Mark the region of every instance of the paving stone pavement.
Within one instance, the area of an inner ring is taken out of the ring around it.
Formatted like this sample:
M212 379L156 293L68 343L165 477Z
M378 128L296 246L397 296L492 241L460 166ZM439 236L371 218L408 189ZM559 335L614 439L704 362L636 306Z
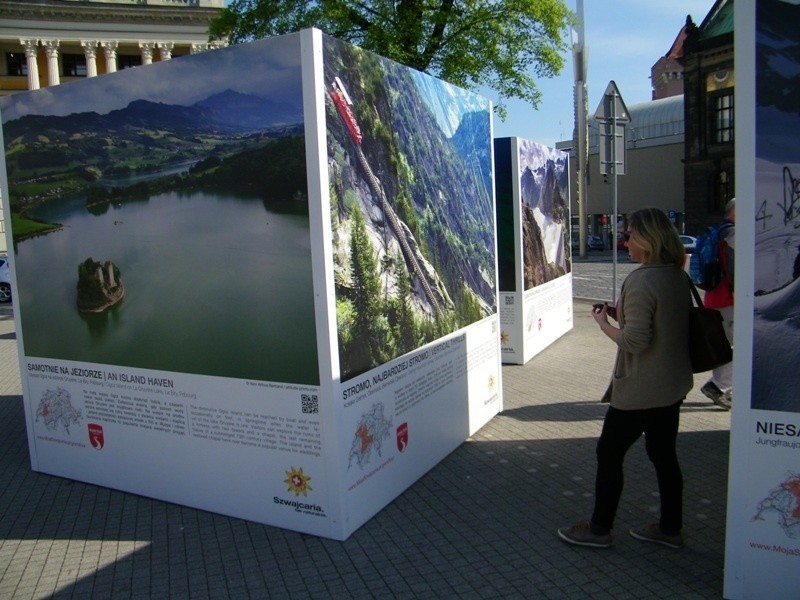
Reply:
M721 598L730 414L716 408L699 393L700 375L685 402L678 445L685 478L685 547L679 551L643 543L628 536L629 528L657 520L658 500L656 481L641 441L632 448L626 461L626 483L614 532L614 547L607 549L574 548L559 540L555 529L590 516L595 465L594 449L605 409L597 402L608 380L615 350L594 325L588 301L575 299L575 328L525 365L502 367L505 410L344 542L323 539L30 471L11 306L0 307L0 598L288 598L292 599L359 598L561 598Z

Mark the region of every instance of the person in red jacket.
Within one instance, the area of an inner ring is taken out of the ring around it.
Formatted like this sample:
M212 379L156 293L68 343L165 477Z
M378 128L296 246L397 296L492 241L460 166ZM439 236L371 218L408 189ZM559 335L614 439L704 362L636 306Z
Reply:
M733 346L734 277L735 243L735 197L726 204L723 225L720 230L720 260L723 276L719 284L714 288L706 292L703 300L705 307L719 310L722 315L725 330L729 340ZM728 363L713 370L711 378L701 387L701 392L706 396L716 405L726 410L730 410L732 403L732 363Z

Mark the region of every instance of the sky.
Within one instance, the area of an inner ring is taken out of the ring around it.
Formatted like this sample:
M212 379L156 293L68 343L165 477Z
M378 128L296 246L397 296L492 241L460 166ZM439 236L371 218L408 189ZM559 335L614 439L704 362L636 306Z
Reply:
M614 80L627 107L651 100L650 70L660 57L667 53L685 22L688 13L699 26L713 5L714 0L584 0L584 28L585 42L588 48L588 104L589 118L593 117L609 81ZM543 95L538 110L522 101L507 101L508 115L505 121L494 117L494 137L519 137L553 147L557 141L573 138L574 75L571 49L566 53L564 68L557 78L539 80L537 84ZM485 88L476 91L496 103L500 99L492 90ZM46 107L18 106L19 113L36 112ZM164 101L168 102L172 85L164 81ZM571 10L577 11L577 0L564 0ZM202 76L196 79L199 95L204 89L199 83L207 79ZM106 112L120 106L97 107L95 111ZM49 95L43 94L37 97L43 103ZM13 116L4 112L3 119L8 121ZM127 93L119 93L120 101L127 98Z
M584 37L588 52L587 88L589 118L592 118L610 81L615 81L626 107L652 100L650 80L651 67L668 52L689 15L698 26L713 6L714 0L584 0ZM564 69L558 77L536 82L543 96L537 110L527 103L516 101L507 101L508 115L505 121L494 117L494 137L519 137L552 146L558 141L572 138L574 125L574 76L571 48L566 57ZM499 97L490 90L484 88L481 93L496 103ZM570 10L577 11L577 0L565 0Z
M43 88L34 93L10 95L0 98L4 123L28 114L64 116L71 114L77 110L81 112L94 111L101 114L126 107L134 98L176 105L190 105L227 89L246 94L253 94L276 101L298 106L302 105L299 36L290 43L276 39L262 40L236 48L236 52L219 51L196 54L190 60L170 61L159 61L145 68L138 68L100 77L88 78L81 82ZM258 77L247 76L258 72Z

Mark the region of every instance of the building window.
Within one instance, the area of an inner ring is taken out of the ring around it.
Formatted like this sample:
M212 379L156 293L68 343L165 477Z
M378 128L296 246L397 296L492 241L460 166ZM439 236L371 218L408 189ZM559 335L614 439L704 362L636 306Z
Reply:
M714 188L712 196L713 205L709 207L710 211L715 214L722 214L727 203L733 196L732 191L733 191L731 179L728 172L723 169L718 172L715 177Z
M734 141L734 99L732 91L729 93L711 97L712 107L712 143L726 143Z
M117 61L119 71L120 70L139 66L143 63L140 55L119 55Z
M6 53L6 62L7 74L10 76L28 76L28 69L26 57L24 53Z
M62 64L63 76L68 77L87 77L86 59L84 54L63 54L61 58L62 60Z

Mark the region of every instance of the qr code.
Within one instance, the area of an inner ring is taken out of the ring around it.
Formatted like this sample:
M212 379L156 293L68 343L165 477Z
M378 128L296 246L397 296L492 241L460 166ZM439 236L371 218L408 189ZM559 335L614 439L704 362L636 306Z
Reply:
M505 304L508 305L513 305L515 300L514 296L505 296Z
M316 395L301 394L302 413L307 414L317 414L319 411L318 400L318 396Z

